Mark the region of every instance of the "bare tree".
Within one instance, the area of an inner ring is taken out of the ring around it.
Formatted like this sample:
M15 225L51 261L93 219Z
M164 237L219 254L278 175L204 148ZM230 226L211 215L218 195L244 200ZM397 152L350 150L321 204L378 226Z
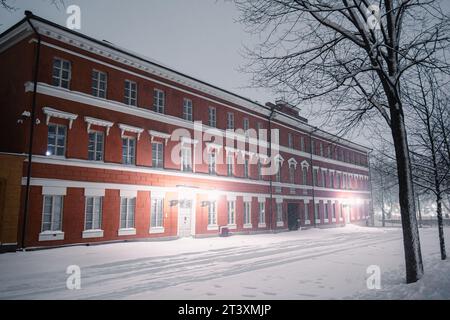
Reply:
M449 191L448 187L450 176L450 167L446 159L447 153L445 149L446 141L441 129L447 130L447 128L441 128L441 123L444 115L442 113L445 109L442 105L447 100L445 86L439 82L435 75L428 70L424 70L420 68L417 71L417 77L408 81L408 95L405 95L405 99L415 112L412 114L411 125L415 130L410 130L412 133L412 140L410 146L413 157L412 161L414 176L414 183L426 192L435 195L436 211L438 226L441 257L442 261L446 259L446 255L443 224L443 215L442 211L444 194Z
M18 9L17 7L13 5L14 1L8 0L0 0L0 8L4 9L8 11L14 11ZM64 1L65 0L45 0L47 1L51 4L55 6L57 8L63 7L65 6Z
M241 12L241 21L251 30L264 38L259 45L248 51L250 62L245 69L253 75L254 85L271 88L294 102L318 99L325 102L329 111L340 117L341 124L346 131L375 116L381 116L389 127L394 142L399 188L407 282L415 282L423 276L423 268L417 223L407 135L405 122L402 83L412 69L418 66L442 71L448 66L442 58L449 44L449 22L447 17L443 14L438 1L402 0L380 0L377 7L364 0L234 0Z

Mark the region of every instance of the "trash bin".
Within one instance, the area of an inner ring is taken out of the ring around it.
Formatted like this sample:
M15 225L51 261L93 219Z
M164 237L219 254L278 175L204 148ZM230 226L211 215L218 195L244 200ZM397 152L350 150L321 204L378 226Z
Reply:
M228 237L229 235L229 228L225 226L221 226L219 229L219 235L222 237Z

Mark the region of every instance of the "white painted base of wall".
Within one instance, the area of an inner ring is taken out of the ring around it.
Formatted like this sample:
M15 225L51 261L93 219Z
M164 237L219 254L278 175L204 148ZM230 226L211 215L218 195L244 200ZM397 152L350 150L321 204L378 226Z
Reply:
M93 238L100 238L104 236L104 231L102 230L84 230L82 233L82 238L86 239Z
M61 231L44 231L39 234L39 241L51 241L60 240L64 240L64 235L65 233Z
M134 228L128 228L126 229L119 229L118 232L118 236L125 236L132 235L136 235L136 229Z

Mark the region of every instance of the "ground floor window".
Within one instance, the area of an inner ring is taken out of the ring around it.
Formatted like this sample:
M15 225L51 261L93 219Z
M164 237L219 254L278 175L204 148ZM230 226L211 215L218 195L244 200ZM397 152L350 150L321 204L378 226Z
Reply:
M217 216L216 207L216 203L215 201L211 201L210 203L209 201L208 214L208 225L216 225L217 223Z
M163 227L163 219L164 203L164 199L162 198L152 198L151 205L151 226L152 228Z
M282 203L278 203L276 204L277 214L277 222L281 222L283 221L282 208Z
M318 202L316 205L315 203L315 208L314 212L315 220L320 220L319 212L320 206Z
M102 212L102 197L86 197L85 221L85 230L100 230L101 228Z
M244 202L244 224L251 224L251 203L249 202Z
M235 223L235 201L228 201L228 225L234 225Z
M309 205L310 204L306 203L304 205L304 219L305 221L309 221Z
M136 198L121 197L121 205L120 224L120 228L123 229L134 228L135 226L135 210Z
M260 202L259 205L259 223L265 223L265 204L264 202Z
M42 232L49 231L62 231L62 223L63 201L63 196L59 196L45 195L44 198L43 212L42 225Z
M332 219L336 219L336 205L334 202L332 205Z

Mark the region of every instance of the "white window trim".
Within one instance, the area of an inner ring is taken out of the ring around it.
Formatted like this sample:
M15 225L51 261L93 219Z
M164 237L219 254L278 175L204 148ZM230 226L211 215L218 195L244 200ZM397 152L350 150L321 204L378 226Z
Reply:
M266 228L266 223L258 223L258 228Z
M49 107L45 107L42 109L46 117L46 125L48 126L52 117L55 118L61 118L59 119L69 120L69 129L72 129L73 120L74 122L78 117L78 115L76 114L71 113L58 110Z
M67 188L66 187L48 186L43 186L42 189L42 195L45 196L66 196L67 192Z
M284 221L277 221L276 225L278 226L276 227L284 227Z
M163 227L151 227L149 231L150 234L160 234L165 232L165 228Z
M219 226L216 224L212 224L214 225L208 225L207 228L208 231L215 231L219 230Z
M319 219L315 219L315 223L318 224L322 223L321 222L321 220Z
M102 99L107 99L108 78L108 74L106 72L95 69L94 70L93 68L92 73L97 72L99 77L98 76L97 83L97 95L93 95L96 97ZM105 87L104 91L105 93L105 97L100 97L99 94L101 90L100 89L100 83L102 82L100 79L100 74L104 74L105 76ZM93 90L94 89L91 83L91 90ZM92 81L94 80L93 78Z
M305 225L310 225L311 224L310 220L305 220L304 224L305 222Z
M253 228L253 225L250 223L246 224L244 224L243 227L245 229L249 229Z
M171 135L166 133L153 130L149 130L148 132L151 137L151 143L153 143L155 138L159 138L164 139L165 143L166 146L169 138L170 140L171 136Z
M125 132L129 132L137 134L137 140L139 140L141 135L144 130L144 129L128 125L119 123L119 127L121 131L121 138L127 137L125 136Z

